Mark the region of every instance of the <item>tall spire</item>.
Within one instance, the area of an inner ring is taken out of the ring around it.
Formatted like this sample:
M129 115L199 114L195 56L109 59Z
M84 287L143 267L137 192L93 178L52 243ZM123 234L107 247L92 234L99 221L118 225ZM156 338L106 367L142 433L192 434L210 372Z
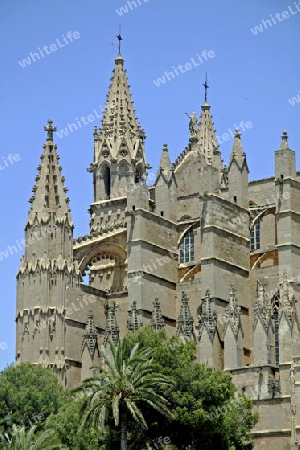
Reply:
M35 222L40 225L49 223L51 217L57 222L67 221L72 230L74 226L71 216L68 204L70 199L66 195L67 189L64 185L65 178L61 174L62 168L59 163L60 158L56 151L57 146L54 144L53 133L57 128L52 126L53 121L48 119L48 126L43 127L47 133L46 142L44 145L44 151L41 157L41 162L38 168L38 174L35 179L37 183L32 187L33 195L29 201L31 204L28 220L26 227Z
M70 287L75 289L79 287L81 277L77 261L73 261L73 224L66 194L67 190L64 186L64 179L62 175L53 135L56 129L52 120L48 120L48 125L44 128L47 134L35 184L32 190L34 194L30 200L31 206L25 228L25 253L21 261L20 268L17 274L18 285L17 296L17 312L16 316L17 330L17 344L18 360L36 363L49 364L61 369L65 368L65 361L67 349L64 334L66 329L65 312ZM40 327L44 323L47 327Z
M219 150L219 146L215 132L213 120L212 119L213 117L210 112L210 106L207 100L207 88L208 90L207 77L203 85L205 89L205 99L204 103L201 107L201 112L198 131L197 135L200 147L200 152L204 155L206 163L215 167L221 170L222 168L221 154Z
M144 132L137 120L131 97L130 88L124 67L124 61L120 53L115 60L115 65L111 79L101 126L100 130L94 129L94 160L89 171L94 173L95 197L94 201L104 200L108 197L114 198L126 195L126 185L133 184L141 179L145 178L147 165L146 166L144 143L146 137ZM121 42L121 36L119 35L119 42ZM111 172L107 174L108 169Z

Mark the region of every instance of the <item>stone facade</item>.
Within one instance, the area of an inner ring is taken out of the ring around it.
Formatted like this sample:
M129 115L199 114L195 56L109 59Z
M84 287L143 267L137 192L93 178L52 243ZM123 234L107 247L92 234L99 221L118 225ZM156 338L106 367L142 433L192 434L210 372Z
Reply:
M152 186L146 186L148 164L145 153L145 133L137 122L122 56L117 55L101 126L94 129L94 159L89 169L93 177L94 201L90 206L90 229L87 235L73 239L73 224L53 134L56 130L51 120L45 128L47 134L25 229L26 247L17 276L17 312L16 316L17 362L26 361L53 367L64 386L75 386L92 374L91 366L102 365L98 348L112 339L116 344L127 330L136 330L144 324L151 323L156 330L164 328L169 336L176 334L183 339L196 339L198 360L213 367L229 371L238 389L251 397L261 418L253 431L256 449L298 449L300 436L300 373L299 306L297 301L300 297L300 175L296 171L295 153L289 148L287 133L283 132L280 148L275 153L275 177L248 182L248 168L240 131L236 130L229 165L223 166L208 102L202 104L199 122L195 115L190 116L190 138L187 146L174 163L170 161L167 144L163 145L162 154L155 182ZM82 280L85 275L89 276L89 285Z

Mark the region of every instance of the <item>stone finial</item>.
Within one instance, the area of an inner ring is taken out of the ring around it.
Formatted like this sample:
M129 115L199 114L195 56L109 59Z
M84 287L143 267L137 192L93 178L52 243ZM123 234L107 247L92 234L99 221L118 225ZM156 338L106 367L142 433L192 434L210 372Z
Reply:
M240 139L241 137L241 133L238 127L236 127L235 130L234 137Z
M44 126L44 130L47 131L47 141L53 141L53 132L57 130L57 128L52 126L54 120L48 119L48 126Z
M92 358L93 358L95 351L95 349L98 344L98 336L95 324L93 311L89 311L88 316L88 318L84 334L83 333L82 350L83 352L85 345L86 345L89 351Z
M257 280L257 299L254 305L254 318L253 329L255 330L257 324L259 320L260 320L266 332L271 321L272 312L272 308L271 303L266 294L265 287L264 278L262 277Z
M115 345L117 345L119 341L119 331L120 331L119 327L117 323L115 305L115 303L113 303L108 305L106 313L106 324L104 340L104 345L105 345L111 340L113 341Z
M185 292L182 292L182 297L181 299L182 303L180 307L180 313L178 319L178 323L177 330L176 334L182 336L184 339L195 338L193 326L194 320L191 314L189 306L189 300Z
M129 331L136 331L141 327L141 323L138 322L138 318L136 305L137 305L136 301L133 301L131 310L127 312L129 313L128 314L127 327Z
M288 138L287 131L283 131L283 133L281 137L282 141L281 142L280 150L287 149L289 148L288 143Z
M202 312L198 327L199 331L199 335L198 339L201 340L202 334L205 328L211 340L213 340L215 333L217 329L217 315L216 311L212 311L211 304L210 290L206 289L205 293L205 297L202 300Z
M240 330L242 331L241 322L241 309L237 302L236 293L236 291L234 283L230 283L229 296L229 303L226 308L225 311L225 318L224 333L223 331L224 336L229 325L232 330L234 334L236 338Z
M158 298L157 297L153 303L152 317L151 322L152 327L156 330L156 331L164 328L165 327L165 323L163 318L160 306L160 303Z

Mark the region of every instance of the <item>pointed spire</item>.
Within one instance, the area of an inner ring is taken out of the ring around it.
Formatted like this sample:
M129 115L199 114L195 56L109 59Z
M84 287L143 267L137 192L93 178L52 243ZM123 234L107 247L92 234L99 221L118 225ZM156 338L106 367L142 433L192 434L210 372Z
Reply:
M194 332L194 328L193 326L194 320L191 314L189 306L189 300L185 292L182 292L182 297L181 299L182 303L180 307L180 313L177 322L178 323L177 330L176 334L181 336L185 339L195 338Z
M206 289L205 293L205 297L202 300L202 312L198 327L199 331L199 339L200 341L203 332L205 328L211 340L213 340L215 333L217 329L217 315L216 311L212 311L211 304L210 290Z
M160 162L159 168L157 172L156 181L157 181L160 175L161 173L167 181L169 181L171 177L173 172L173 168L170 159L168 151L168 147L166 143L163 146Z
M260 320L266 332L271 322L272 310L271 303L266 294L265 287L264 278L260 277L257 281L257 299L254 305L254 320L253 329L255 329L258 322Z
M162 153L160 161L160 169L162 169L168 171L172 169L172 165L170 159L168 151L168 146L165 142L163 145Z
M82 353L86 345L92 358L94 357L95 350L98 345L98 336L95 324L94 317L94 313L90 310L88 314L88 319L86 325L85 331L83 335L82 348Z
M119 331L120 331L116 318L115 303L113 303L108 305L106 315L107 319L106 320L106 324L104 340L104 345L105 345L111 340L113 341L115 345L117 345L119 341Z
M226 308L225 311L225 317L224 336L226 333L226 331L229 325L232 330L234 334L236 338L240 330L242 331L241 324L241 309L237 302L236 294L236 290L233 282L230 284L229 295L229 303Z
M97 137L99 144L99 150L95 156L95 162L97 163L101 154L102 146L106 144L108 152L112 158L117 158L121 145L125 143L127 149L131 154L131 158L135 159L138 144L143 144L146 136L137 120L131 97L130 88L124 67L124 61L120 53L115 60L115 64L107 98L100 131Z
M43 154L41 156L41 162L37 169L39 174L36 177L36 183L32 190L34 194L29 201L32 205L29 214L28 223L31 224L36 220L46 223L49 219L50 215L55 216L56 220L63 221L68 220L70 226L73 228L73 224L68 204L70 199L66 195L67 189L64 185L64 178L61 173L62 168L59 164L59 157L56 150L57 146L53 142L53 133L56 129L52 124L52 120L48 120L48 126L43 127L47 132L47 136Z
M197 134L198 140L200 147L200 152L204 155L206 163L215 167L221 170L222 166L221 158L221 154L219 150L219 146L216 135L215 136L214 124L212 119L213 117L210 112L210 106L206 99L204 103L201 107L201 112L198 130Z
M132 304L132 308L129 312L128 310L128 316L127 327L129 331L137 331L142 325L142 324L138 322L137 307L136 309L137 304L135 300Z
M151 322L152 327L156 330L156 331L164 328L165 327L165 323L163 318L160 306L160 303L158 298L157 297L153 303L152 317Z
M247 166L246 158L246 154L243 149L240 130L236 128L234 136L234 141L231 153L230 160L229 169L234 159L237 163L239 168L242 169L242 167L245 163L248 172L249 174L248 164Z
M281 135L282 140L280 148L280 150L289 149L288 142L288 138L287 131L283 131L282 137Z

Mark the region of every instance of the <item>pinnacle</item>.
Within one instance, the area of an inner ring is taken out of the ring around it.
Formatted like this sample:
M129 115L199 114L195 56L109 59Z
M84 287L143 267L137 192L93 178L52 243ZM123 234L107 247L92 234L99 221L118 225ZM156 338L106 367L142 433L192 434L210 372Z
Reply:
M237 127L235 130L233 147L232 148L229 166L234 159L237 162L240 169L245 161L247 169L248 171L248 167L246 161L246 155L243 149L243 147L241 137L241 133L240 131Z
M215 133L213 120L212 119L213 117L210 112L210 105L206 100L201 107L202 111L201 113L197 135L199 141L201 153L205 156L206 164L212 164L217 167L219 167L221 161L214 160L217 158L213 155L219 155L217 139Z
M280 148L280 150L288 149L289 148L288 143L288 138L287 131L283 131L282 137L281 135L282 140Z
M162 153L160 161L160 169L162 169L167 172L171 170L172 169L172 165L170 159L168 151L168 147L166 143L163 145Z

